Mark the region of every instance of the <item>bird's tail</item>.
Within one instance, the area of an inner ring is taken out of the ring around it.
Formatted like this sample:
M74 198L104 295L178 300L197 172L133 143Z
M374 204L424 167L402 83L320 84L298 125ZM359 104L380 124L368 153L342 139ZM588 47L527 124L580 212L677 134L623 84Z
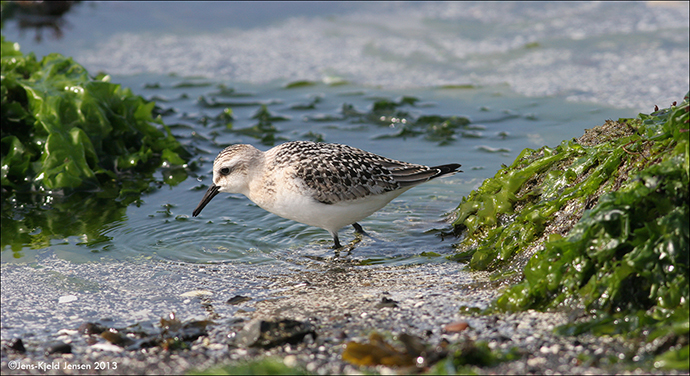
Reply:
M433 167L415 166L393 170L392 173L396 182L400 184L401 187L408 187L417 185L438 177L459 172L457 169L462 165L459 164L447 164Z

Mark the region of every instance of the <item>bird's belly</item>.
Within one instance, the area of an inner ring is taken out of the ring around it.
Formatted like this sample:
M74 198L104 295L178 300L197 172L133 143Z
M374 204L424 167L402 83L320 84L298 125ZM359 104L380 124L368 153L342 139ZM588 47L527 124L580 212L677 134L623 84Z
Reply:
M403 189L376 195L372 195L357 199L329 204L319 202L308 196L290 193L282 195L272 202L259 202L252 200L264 209L279 216L309 225L325 229L332 232L367 217L383 207L408 189Z

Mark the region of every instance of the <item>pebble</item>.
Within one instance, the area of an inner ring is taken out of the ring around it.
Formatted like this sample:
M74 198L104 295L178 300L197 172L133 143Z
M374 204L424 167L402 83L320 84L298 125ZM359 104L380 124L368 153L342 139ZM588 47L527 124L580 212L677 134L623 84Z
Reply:
M119 353L124 351L124 348L121 347L110 343L97 343L93 345L92 344L91 349L95 350L104 351L114 352Z
M444 332L448 333L452 333L459 332L463 331L469 327L468 323L464 321L459 321L444 326L443 328Z
M59 303L67 303L72 302L78 300L77 296L73 295L65 295L67 296L63 296L59 297L58 302Z
M297 366L297 357L294 355L288 355L283 358L283 363L288 367L289 367L293 368Z

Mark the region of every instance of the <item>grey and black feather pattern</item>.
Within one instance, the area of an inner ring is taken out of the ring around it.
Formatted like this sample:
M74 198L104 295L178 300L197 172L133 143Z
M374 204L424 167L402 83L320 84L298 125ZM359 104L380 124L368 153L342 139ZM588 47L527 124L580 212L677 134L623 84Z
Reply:
M277 164L294 166L294 177L302 181L305 188L309 190L315 200L328 204L376 195L417 185L440 176L457 172L461 164L450 164L431 167L403 162L387 158L356 148L340 144L318 143L307 141L295 141L280 145L276 151L275 160Z

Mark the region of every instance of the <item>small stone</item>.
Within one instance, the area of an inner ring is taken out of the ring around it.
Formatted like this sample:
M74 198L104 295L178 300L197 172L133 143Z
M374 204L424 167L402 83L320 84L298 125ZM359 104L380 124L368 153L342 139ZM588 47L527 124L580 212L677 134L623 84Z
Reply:
M545 345L540 348L540 352L546 354L550 353L554 354L558 354L560 350L560 346L557 344L552 344L554 345L550 346Z
M78 332L84 334L88 335L93 334L97 335L102 333L103 332L109 328L97 323L93 323L87 322L82 324L78 327Z
M21 338L17 338L17 339L13 341L11 345L10 344L9 349L11 349L18 353L22 353L22 354L26 352L26 350L23 344L23 342Z
M379 303L374 307L379 308L383 308L388 307L393 308L398 307L397 303L399 303L397 301L384 297L383 297L380 303Z
M71 345L67 343L61 342L57 342L59 343L55 343L49 344L45 351L46 356L47 355L56 354L62 354L71 353Z
M125 350L121 347L110 343L97 343L93 345L92 344L91 349L96 350L102 351L106 351L118 353L122 352Z
M61 329L56 333L60 336L70 336L74 335L78 333L78 330L68 329Z
M469 326L468 322L463 321L459 321L449 324L445 325L443 328L444 332L449 333L453 333L460 332L466 330Z
M73 295L65 295L67 296L63 296L59 297L58 303L67 303L72 302L78 300L77 296Z
M540 365L546 364L547 362L546 358L540 357L534 357L527 360L527 362L528 366L532 367L536 367Z
M115 345L121 346L123 347L131 345L134 341L116 329L110 328L100 334L102 338Z
M207 348L211 350L224 350L228 348L229 347L225 344L217 343L212 343L208 345L207 344Z
M302 322L294 320L285 319L274 321L268 321L256 319L246 324L236 337L235 342L238 346L245 347L257 347L268 348L278 346L284 344L296 344L302 342L307 335L311 335L312 339L316 337L314 326L306 322Z
M283 359L283 363L288 367L293 368L297 366L297 357L294 355L288 355Z
M193 290L181 294L178 296L183 297L204 297L213 295L213 292L206 290Z
M240 304L244 302L252 300L251 298L239 295L237 295L233 297L226 301L226 304L235 305Z

